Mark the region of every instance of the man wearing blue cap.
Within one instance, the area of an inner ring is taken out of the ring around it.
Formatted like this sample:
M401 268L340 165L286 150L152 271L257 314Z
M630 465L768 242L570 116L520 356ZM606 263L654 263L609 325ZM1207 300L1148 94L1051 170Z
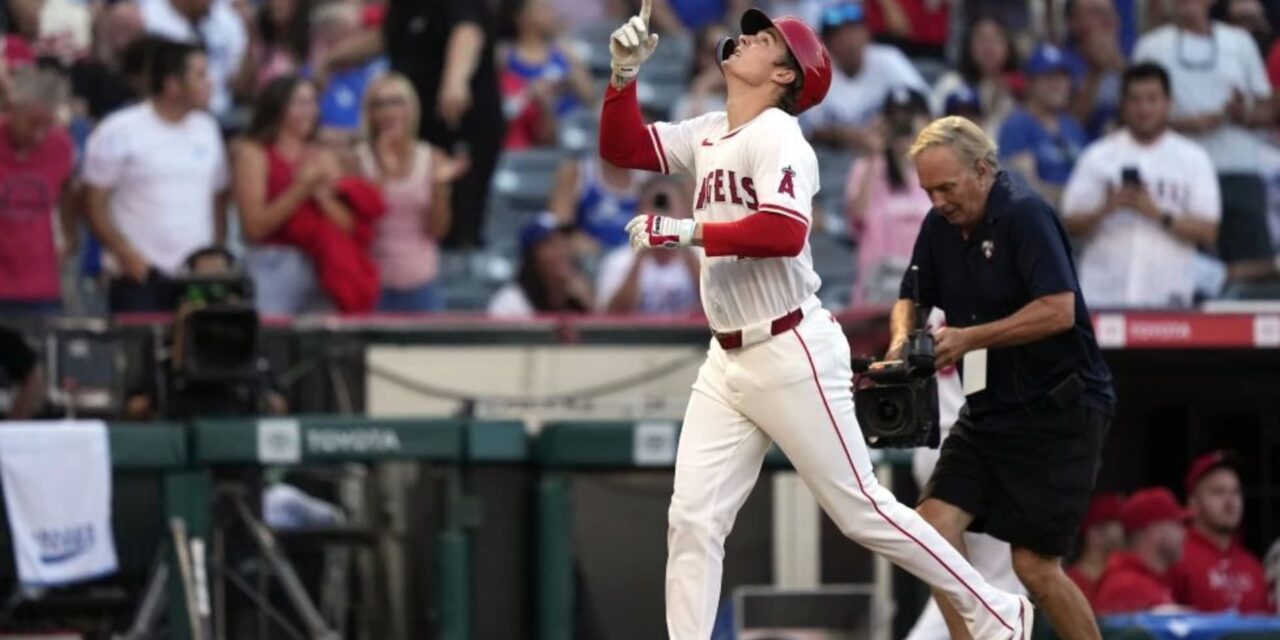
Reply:
M524 225L520 233L521 261L514 280L496 291L488 306L488 315L508 318L533 316L538 313L588 313L594 306L594 297L589 279L578 265L574 257L570 237L571 228L563 225L551 213L544 213Z
M961 85L945 96L942 116L957 116L964 117L980 125L983 123L984 117L983 109L980 97L977 92L968 85Z
M1062 191L1083 148L1087 143L1087 136L1068 111L1072 87L1072 69L1066 56L1057 46L1045 44L1037 47L1026 66L1028 79L1026 106L1010 114L1000 129L998 140L1001 162L1022 175L1035 190L1055 207L1059 204Z

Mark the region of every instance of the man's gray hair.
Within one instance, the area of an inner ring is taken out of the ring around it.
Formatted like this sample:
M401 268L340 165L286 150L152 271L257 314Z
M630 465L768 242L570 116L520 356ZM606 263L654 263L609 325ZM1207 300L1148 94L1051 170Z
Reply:
M923 129L907 154L913 159L929 147L944 146L953 149L964 165L971 166L980 160L985 163L994 171L999 170L998 149L996 143L976 124L969 119L957 116L949 116L934 121Z
M68 103L70 96L70 86L66 78L57 71L32 65L19 68L13 71L8 99L11 105L23 105L45 107L51 110L59 109Z

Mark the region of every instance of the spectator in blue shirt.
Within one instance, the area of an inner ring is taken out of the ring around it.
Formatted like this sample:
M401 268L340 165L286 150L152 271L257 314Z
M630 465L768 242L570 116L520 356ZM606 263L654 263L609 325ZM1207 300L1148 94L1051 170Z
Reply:
M322 140L345 143L353 139L361 120L362 98L369 83L390 67L385 57L379 56L362 64L331 73L319 98L320 112L319 126ZM339 46L345 41L361 33L359 9L350 3L333 2L320 6L311 15L311 39L320 55Z
M1120 80L1127 63L1128 56L1122 37L1122 23L1113 0L1068 0L1065 7L1068 35L1062 51L1072 67L1076 84L1071 106L1072 115L1084 126L1091 140L1107 134L1116 117L1120 101Z
M1071 68L1060 48L1047 44L1037 47L1025 69L1028 78L1026 106L1010 114L1000 129L998 142L1001 161L1012 170L1018 172L1041 196L1056 206L1076 161L1087 141L1087 136L1068 111L1072 87Z
M636 215L641 178L636 171L616 166L592 153L583 158L570 158L562 162L556 174L554 187L548 203L548 208L562 225L574 229L575 247L579 253L589 255L598 254L628 243L629 236L625 229L626 224Z

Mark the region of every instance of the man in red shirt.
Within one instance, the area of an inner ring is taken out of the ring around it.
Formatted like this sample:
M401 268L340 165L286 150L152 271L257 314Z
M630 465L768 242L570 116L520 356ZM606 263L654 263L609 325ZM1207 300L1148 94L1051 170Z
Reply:
M936 0L868 0L863 3L866 9L868 25L880 41L895 45L911 58L926 57L941 59L945 57L945 49L950 23L950 3Z
M1094 604L1096 612L1100 615L1141 612L1175 605L1173 594L1167 582L1167 573L1180 557L1183 543L1186 512L1167 488L1147 488L1134 493L1125 503L1121 516L1125 531L1129 538L1129 550L1113 554L1099 582Z
M1273 603L1269 602L1264 571L1260 561L1239 543L1237 536L1243 513L1240 477L1233 457L1223 451L1206 454L1193 461L1186 479L1188 504L1192 519L1183 549L1182 559L1171 570L1170 581L1176 601L1197 610L1211 612L1232 610L1244 613L1266 613L1274 610Z
M59 206L72 169L73 147L69 134L57 121L57 113L66 102L69 92L67 81L55 71L31 66L16 70L12 79L9 109L0 118L0 315L54 313L60 309L59 264L52 226L55 208L67 215L66 207Z
M1267 67L1268 75L1273 87L1280 87L1280 39L1272 47L1267 60ZM1280 93L1274 93L1273 97L1279 105L1280 103ZM1280 115L1278 115L1276 120L1280 123ZM1280 109L1275 112L1280 114Z
M1124 500L1119 494L1098 494L1092 500L1081 527L1082 546L1074 564L1067 568L1066 574L1080 589L1092 606L1096 607L1095 598L1099 581L1108 564L1111 555L1124 547L1125 540L1123 524L1121 518Z

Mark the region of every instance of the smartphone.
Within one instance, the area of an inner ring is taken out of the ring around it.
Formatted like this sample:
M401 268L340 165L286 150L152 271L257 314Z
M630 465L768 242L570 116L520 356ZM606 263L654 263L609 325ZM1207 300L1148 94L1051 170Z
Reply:
M1141 186L1142 182L1140 174L1137 167L1126 167L1122 169L1121 179L1123 185L1130 186Z
M669 212L671 209L671 205L670 198L666 192L659 192L653 196L652 204L652 208L657 211L664 212Z

